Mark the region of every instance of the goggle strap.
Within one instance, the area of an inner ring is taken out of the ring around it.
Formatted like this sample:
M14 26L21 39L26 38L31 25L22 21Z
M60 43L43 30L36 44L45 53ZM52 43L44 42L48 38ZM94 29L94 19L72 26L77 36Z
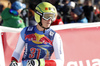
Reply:
M34 12L41 16L43 16L43 13L42 13L35 9L34 11L36 11Z

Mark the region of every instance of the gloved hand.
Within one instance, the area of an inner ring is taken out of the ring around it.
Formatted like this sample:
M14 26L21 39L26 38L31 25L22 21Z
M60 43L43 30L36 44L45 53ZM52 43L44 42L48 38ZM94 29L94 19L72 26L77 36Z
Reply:
M27 65L25 66L45 66L45 60L43 59L32 59L27 61Z
M18 66L18 63L16 61L12 61L9 66Z

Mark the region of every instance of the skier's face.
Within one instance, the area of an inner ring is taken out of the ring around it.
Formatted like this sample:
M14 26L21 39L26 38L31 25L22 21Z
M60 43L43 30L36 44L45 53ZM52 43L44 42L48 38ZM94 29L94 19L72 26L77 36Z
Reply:
M51 23L52 23L51 19L47 20L46 20L42 18L42 26L46 28L50 27Z

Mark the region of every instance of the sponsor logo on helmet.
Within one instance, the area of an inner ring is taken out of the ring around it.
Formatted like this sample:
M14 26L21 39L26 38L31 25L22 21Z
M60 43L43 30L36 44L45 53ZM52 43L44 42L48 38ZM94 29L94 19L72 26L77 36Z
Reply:
M54 12L56 10L54 8L50 7L46 7L45 10L50 10Z
M45 9L46 10L48 10L47 6Z
M56 10L54 8L50 8L48 9L54 12Z

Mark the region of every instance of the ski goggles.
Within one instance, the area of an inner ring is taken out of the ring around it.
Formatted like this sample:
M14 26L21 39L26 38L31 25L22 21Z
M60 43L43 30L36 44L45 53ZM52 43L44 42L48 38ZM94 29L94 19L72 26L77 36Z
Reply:
M38 12L40 11L35 10L35 11L38 15L43 16L41 17L45 20L47 20L51 19L53 22L55 19L55 13L47 13L49 12L43 13Z
M43 13L42 19L43 18L45 20L50 20L48 19L55 20L55 14L53 13Z
M18 15L18 12L16 10L10 9L10 13L16 16Z

